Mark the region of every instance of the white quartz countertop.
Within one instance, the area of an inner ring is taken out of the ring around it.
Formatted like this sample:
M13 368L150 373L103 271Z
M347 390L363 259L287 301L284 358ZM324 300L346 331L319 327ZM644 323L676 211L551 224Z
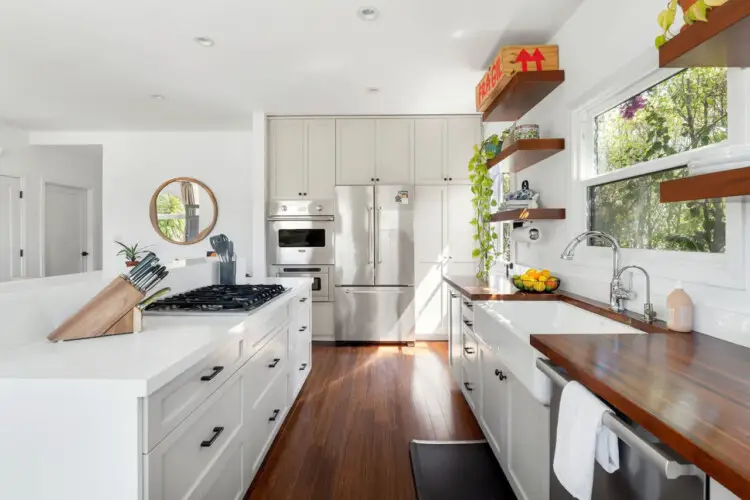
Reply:
M88 385L116 390L135 397L146 397L198 362L206 355L248 331L246 325L254 317L260 318L273 313L291 299L302 287L310 285L311 280L306 278L260 278L245 281L254 284L281 284L290 290L249 313L216 314L180 316L174 317L163 315L144 317L144 330L140 333L55 343L44 341L35 342L3 352L0 356L0 386L7 383L57 384L61 387Z

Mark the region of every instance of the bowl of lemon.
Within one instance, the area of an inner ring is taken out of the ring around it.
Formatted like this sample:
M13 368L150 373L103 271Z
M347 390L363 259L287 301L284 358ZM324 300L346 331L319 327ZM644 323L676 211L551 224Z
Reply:
M519 290L526 292L537 293L549 293L558 289L560 285L560 280L556 277L552 276L551 272L548 270L537 271L536 269L529 269L522 275L514 275L512 279L515 287Z

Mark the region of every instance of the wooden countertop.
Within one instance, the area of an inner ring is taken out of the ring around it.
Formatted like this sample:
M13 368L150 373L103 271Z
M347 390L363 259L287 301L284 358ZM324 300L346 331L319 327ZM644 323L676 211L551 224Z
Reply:
M567 371L569 375L651 432L671 448L742 498L750 498L750 349L701 334L653 333L648 335L532 335L531 345Z

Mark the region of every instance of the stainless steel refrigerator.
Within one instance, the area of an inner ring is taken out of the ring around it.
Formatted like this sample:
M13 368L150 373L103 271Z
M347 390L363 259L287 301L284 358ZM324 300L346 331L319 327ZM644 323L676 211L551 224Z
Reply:
M341 342L413 342L415 321L414 302L414 254L413 185L379 185L375 186L339 186L335 188L335 339Z

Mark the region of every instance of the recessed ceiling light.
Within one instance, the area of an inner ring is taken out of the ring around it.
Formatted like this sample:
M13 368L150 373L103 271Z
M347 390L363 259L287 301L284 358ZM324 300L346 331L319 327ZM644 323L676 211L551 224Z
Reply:
M374 21L379 15L379 11L375 7L367 6L366 7L362 7L358 9L358 14L361 19L368 21Z
M369 93L374 94L379 92L381 90L377 87L367 87L366 89L367 93Z
M208 37L202 36L198 36L194 38L195 42L204 47L213 47L215 44L214 40Z
M152 94L150 97L155 100L161 101L165 100L165 96L164 95L156 94Z

